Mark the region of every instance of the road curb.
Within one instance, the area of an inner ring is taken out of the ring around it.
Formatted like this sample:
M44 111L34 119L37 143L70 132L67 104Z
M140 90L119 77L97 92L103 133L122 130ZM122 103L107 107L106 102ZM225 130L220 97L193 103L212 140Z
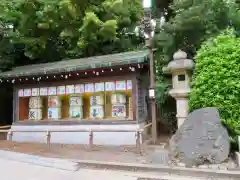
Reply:
M43 166L52 168L65 170L70 171L76 171L80 168L79 167L78 163L67 160L65 160L57 158L49 158L32 155L28 155L28 154L14 152L8 151L0 150L0 158L9 160L21 162L36 165Z
M240 177L240 171L239 169L233 170L226 170L206 169L189 168L181 167L173 167L161 165L138 164L132 163L128 163L108 162L103 161L83 160L71 160L79 163L79 168L88 167L92 167L102 169L113 169L131 171L137 171L165 173L182 176L192 176L197 177L195 176L203 177L224 178L234 178L239 179Z

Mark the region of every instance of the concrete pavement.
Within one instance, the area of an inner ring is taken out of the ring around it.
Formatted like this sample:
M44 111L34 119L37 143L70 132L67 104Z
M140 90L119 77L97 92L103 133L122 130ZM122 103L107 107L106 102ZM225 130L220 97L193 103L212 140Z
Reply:
M52 168L65 170L72 171L76 171L80 168L79 167L78 163L67 160L62 159L58 158L53 158L37 156L21 153L14 152L8 151L0 150L0 158L3 159L16 161L30 164L35 165L48 167Z
M85 180L191 180L194 178L194 180L221 180L217 178L210 179L212 177L205 178L187 177L178 176L165 173L133 172L107 170L85 169L80 169L74 172L65 170L46 167L41 166L33 165L26 163L4 159L0 159L1 175L0 180L18 180L22 179L27 180L69 180L67 179L76 180L82 179ZM230 177L228 180L232 180Z
M64 170L45 167L34 165L32 165L25 163L14 161L4 159L0 159L1 175L0 179L3 180L18 180L22 179L27 180L53 180L51 179L58 180L69 180L67 179L76 180L78 179L89 180L137 180L137 177L127 175L123 173L118 173L110 171L111 172L96 170L97 171L84 169L76 172L68 171Z
M108 180L167 180L192 180L194 177L194 180L239 180L240 176L240 171L224 171L212 172L212 170L204 171L182 168L179 169L168 167L153 165L126 164L122 163L120 164L111 162L105 163L107 162L91 161L80 161L82 162L72 160L53 158L47 158L19 153L12 152L6 151L0 151L0 159L1 175L0 180L17 180L21 179L30 180L48 180L52 179L61 180L69 179L76 180L82 178L89 180L97 180L101 179Z

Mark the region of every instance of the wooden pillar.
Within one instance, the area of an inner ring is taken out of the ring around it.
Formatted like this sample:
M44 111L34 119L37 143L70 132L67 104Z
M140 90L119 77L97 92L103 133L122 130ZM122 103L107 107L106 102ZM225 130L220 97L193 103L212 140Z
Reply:
M48 130L46 135L47 139L47 144L49 150L51 146L51 132L49 131Z
M13 132L10 130L8 132L8 137L9 141L12 141Z
M89 134L89 149L92 150L93 146L93 133L90 129Z
M140 141L140 134L139 130L137 130L136 135L136 147L137 153L141 154L141 150Z
M137 81L137 80L135 76L133 77L132 78L132 105L133 113L132 111L133 115L133 120L138 121L138 114L137 112L138 108L137 109L138 102L137 104L138 98L137 88L138 90Z

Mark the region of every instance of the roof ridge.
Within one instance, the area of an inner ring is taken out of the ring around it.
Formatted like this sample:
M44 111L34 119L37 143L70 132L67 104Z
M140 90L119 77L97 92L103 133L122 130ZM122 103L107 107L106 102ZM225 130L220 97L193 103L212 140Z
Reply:
M45 65L49 64L48 65L52 64L53 65L57 63L57 64L72 61L76 61L90 59L95 59L107 57L112 56L127 55L134 53L134 54L146 52L146 50L140 50L138 51L129 51L120 53L116 53L105 55L94 56L79 58L69 59L65 59L58 61L50 62L46 63L32 64L21 66L17 66L12 69L13 70L20 68L28 67L32 67L37 66Z
M141 50L139 51L131 51L106 55L97 56L75 59L67 59L60 61L45 63L37 64L33 64L24 66L20 66L16 67L9 71L4 72L0 72L0 77L9 77L28 76L41 75L51 73L55 73L68 72L82 70L98 68L116 66L129 64L138 63L146 61L147 51L145 50Z

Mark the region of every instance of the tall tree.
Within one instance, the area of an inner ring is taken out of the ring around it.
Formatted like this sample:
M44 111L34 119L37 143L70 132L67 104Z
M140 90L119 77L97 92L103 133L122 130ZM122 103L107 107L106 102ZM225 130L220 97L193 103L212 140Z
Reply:
M181 49L185 51L193 58L197 50L200 46L202 42L211 37L218 35L220 31L226 28L231 25L238 28L240 19L239 3L234 0L224 1L226 0L181 0L183 1L175 0L164 0L157 4L159 11L163 11L165 18L166 22L162 27L157 30L155 37L155 47L157 47L157 51L156 55L158 55L157 66L157 74L161 93L159 94L164 95L168 87L168 83L163 82L167 82L164 77L161 70L172 58L173 53L179 49ZM161 100L163 103L164 99L163 96Z
M212 36L214 36L227 27L230 23L229 14L231 7L227 1L223 0L184 0L180 1L174 0L170 7L172 10L170 18L168 17L169 21L165 24L162 30L157 36L158 45L161 49L162 53L165 54L168 59L171 58L173 52L180 48L186 51L193 56L199 47L202 42Z
M71 58L91 56L126 51L143 46L143 40L132 33L127 32L132 31L142 14L141 7L141 0L55 0L15 0L11 1L3 0L0 3L0 23L6 26L11 25L13 28L4 28L4 34L2 31L2 41L5 45L0 52L4 61L8 60L15 65L22 65L32 63L36 63L54 61L60 60L64 58ZM10 55L14 52L14 57Z
M171 79L163 75L162 67L168 64L168 63L172 58L173 53L179 49L186 51L190 57L188 58L193 58L196 52L199 48L202 42L211 37L218 35L220 31L226 28L230 25L237 26L239 21L236 15L238 11L237 5L234 0L181 0L156 0L157 4L157 10L161 12L161 16L164 16L166 21L164 25L156 30L155 37L155 46L157 49L156 58L157 80L157 98L161 113L159 113L165 117L161 117L168 123L172 123L175 119L169 113L168 106L169 97L167 92L171 87ZM170 106L170 111L174 110Z

